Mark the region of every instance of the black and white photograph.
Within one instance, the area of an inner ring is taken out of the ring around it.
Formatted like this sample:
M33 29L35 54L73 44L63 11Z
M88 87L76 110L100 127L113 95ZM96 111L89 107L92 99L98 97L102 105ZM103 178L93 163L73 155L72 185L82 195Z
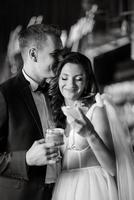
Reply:
M134 200L134 0L128 0L7 0L1 0L0 5L0 125L0 200Z

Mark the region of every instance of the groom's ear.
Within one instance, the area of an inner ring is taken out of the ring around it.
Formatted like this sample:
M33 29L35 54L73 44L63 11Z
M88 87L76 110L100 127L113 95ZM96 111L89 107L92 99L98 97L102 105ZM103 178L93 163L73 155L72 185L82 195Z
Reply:
M35 48L31 48L29 51L29 55L31 59L35 62L37 62L38 54L38 50Z

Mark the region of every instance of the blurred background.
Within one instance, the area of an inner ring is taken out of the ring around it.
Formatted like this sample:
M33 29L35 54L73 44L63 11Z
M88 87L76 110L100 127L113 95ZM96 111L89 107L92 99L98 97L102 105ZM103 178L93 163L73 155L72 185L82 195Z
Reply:
M31 17L41 15L43 16L43 22L49 24L49 23L57 25L61 28L63 44L67 47L75 51L78 51L84 54L90 58L92 62L93 68L100 86L101 92L109 93L120 110L121 117L125 118L131 133L133 142L134 134L134 1L132 0L18 0L1 0L0 11L0 84L15 74L19 68L21 68L23 63L20 60L18 52L14 52L15 48L14 47L12 34L15 29L19 30L19 25L26 27Z
M68 36L72 26L76 24L83 28L88 27L88 30L87 30L79 36L74 33L73 37L79 37L79 43L77 40L77 44L75 48L88 56L93 60L94 66L98 81L102 85L108 84L112 82L119 81L133 76L133 71L130 66L134 64L130 58L134 57L133 43L134 37L134 1L132 0L64 0L2 0L0 7L0 53L6 52L10 33L19 25L26 26L31 17L34 16L42 15L45 23L49 23L58 25L64 32ZM88 22L83 22L84 23L83 27L79 24L82 23L80 19L86 17ZM92 6L96 6L95 8Z

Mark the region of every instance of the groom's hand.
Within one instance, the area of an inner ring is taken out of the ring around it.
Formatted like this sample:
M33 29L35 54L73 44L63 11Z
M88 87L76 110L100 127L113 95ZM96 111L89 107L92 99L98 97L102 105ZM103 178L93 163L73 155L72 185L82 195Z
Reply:
M27 151L26 156L26 162L28 166L41 166L49 164L53 164L57 162L59 158L59 156L58 147L62 144L56 143L48 143L50 144L45 143L45 139L43 139L35 141L29 150Z

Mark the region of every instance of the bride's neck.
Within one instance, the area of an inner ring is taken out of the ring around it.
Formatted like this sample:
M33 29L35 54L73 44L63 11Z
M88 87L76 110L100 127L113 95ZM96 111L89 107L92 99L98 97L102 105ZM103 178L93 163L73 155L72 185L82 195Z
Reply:
M75 103L75 101L73 100L65 100L65 105L68 106L73 106Z

